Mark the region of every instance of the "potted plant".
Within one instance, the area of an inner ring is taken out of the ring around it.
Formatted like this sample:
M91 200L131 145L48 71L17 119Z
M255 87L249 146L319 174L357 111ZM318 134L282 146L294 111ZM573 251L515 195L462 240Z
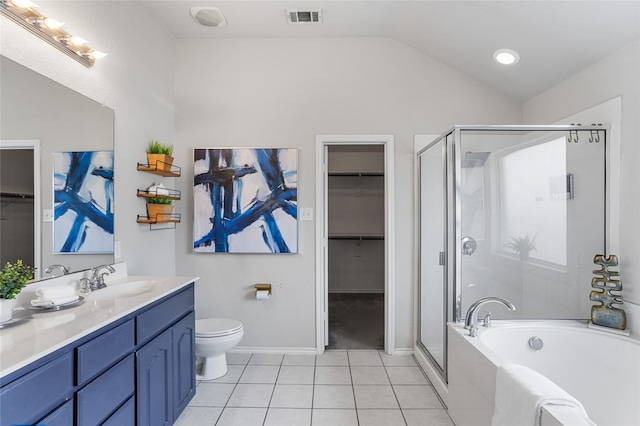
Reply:
M8 262L0 272L0 323L11 319L13 307L13 302L17 294L19 294L28 281L32 279L34 274L35 269L27 265L23 264L22 260L17 260L15 264Z
M152 197L148 198L147 211L149 219L157 222L161 222L169 220L173 211L173 200L169 198L161 197Z
M537 251L535 245L535 241L537 236L537 232L533 237L529 234L523 237L510 237L510 241L505 245L505 247L513 250L519 255L521 260L524 261L529 258L529 253L534 250Z
M155 166L156 170L170 171L173 161L172 152L173 154L173 145L167 144L163 144L152 139L147 149L147 158L149 167L153 168Z

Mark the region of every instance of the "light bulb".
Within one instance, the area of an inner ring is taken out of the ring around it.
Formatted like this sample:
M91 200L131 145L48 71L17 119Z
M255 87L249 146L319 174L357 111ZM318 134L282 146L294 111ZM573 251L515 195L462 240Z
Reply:
M62 22L49 18L45 18L44 21L44 25L51 29L56 29L62 27L64 24L64 22Z
M29 0L11 0L11 2L15 7L22 8L29 8L38 7L34 3Z
M520 58L519 54L513 50L509 49L500 49L495 51L493 55L494 60L499 63L503 65L513 65L519 62Z
M69 40L72 44L77 45L83 45L87 43L88 41L83 39L83 38L76 36L71 36Z
M95 58L93 59L101 59L108 55L107 54L107 53L102 52L98 51L92 51L91 55Z

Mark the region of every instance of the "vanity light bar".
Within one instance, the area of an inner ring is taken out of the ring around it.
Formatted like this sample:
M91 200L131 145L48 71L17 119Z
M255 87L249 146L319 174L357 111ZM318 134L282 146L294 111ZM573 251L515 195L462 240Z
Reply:
M76 36L73 36L61 28L63 23L47 18L34 10L35 5L27 0L0 0L0 14L21 26L33 34L82 64L89 68L93 66L96 59L103 58L106 54L93 50L85 45L86 41Z

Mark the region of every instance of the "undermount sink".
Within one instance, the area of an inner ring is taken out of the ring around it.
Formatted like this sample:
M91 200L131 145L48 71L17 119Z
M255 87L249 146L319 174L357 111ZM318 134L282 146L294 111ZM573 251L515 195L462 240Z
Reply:
M105 300L126 298L136 296L151 291L156 281L148 280L139 280L141 281L126 282L115 284L107 284L106 288L95 290L90 293L85 293L84 297L90 300Z

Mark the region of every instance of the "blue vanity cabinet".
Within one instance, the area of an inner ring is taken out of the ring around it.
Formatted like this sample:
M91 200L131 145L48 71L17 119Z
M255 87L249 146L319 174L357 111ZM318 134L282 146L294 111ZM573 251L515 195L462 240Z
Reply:
M173 357L173 391L174 421L186 407L195 394L196 385L195 380L195 312L191 313L172 327Z
M158 301L151 303L0 379L0 426L34 424L52 426L101 426L172 425L195 394L195 336L194 285L190 284Z
M162 302L136 317L136 334L139 346L137 353L136 371L137 383L137 424L141 426L172 425L195 394L195 323L193 286L189 288Z

